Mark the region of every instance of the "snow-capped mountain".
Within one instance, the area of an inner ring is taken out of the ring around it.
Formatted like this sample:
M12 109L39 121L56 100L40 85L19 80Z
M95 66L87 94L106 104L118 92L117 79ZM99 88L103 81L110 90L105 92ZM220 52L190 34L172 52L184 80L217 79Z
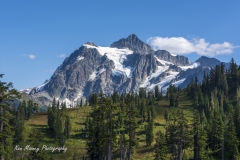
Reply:
M32 88L27 88L19 90L20 93L24 93L29 94L31 92Z
M74 101L76 101L83 97L88 97L90 94L102 92L107 95L111 94L115 91L122 93L136 91L141 87L151 90L157 85L162 89L163 93L171 83L184 89L191 79L197 76L201 82L203 75L203 71L209 72L211 66L213 67L221 62L213 58L202 57L192 64L191 65L187 57L177 55L173 55L167 51L163 50L154 50L147 44L141 41L136 35L132 34L126 38L121 39L115 42L109 47L102 47L88 42L84 44L78 49L76 50L68 57L64 61L56 70L50 79L41 85L32 89L29 94L45 105L49 105L54 97L58 100L68 102L69 105Z

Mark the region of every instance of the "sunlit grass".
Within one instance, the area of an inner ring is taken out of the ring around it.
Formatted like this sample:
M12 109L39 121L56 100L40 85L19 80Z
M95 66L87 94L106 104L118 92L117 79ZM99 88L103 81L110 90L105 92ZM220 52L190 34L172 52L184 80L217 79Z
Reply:
M145 129L144 125L148 124L146 122L143 124L139 124L137 131L136 137L139 143L139 145L135 147L134 155L134 159L142 159L147 160L154 159L154 147L156 135L159 131L165 132L166 121L164 117L165 110L167 110L172 114L177 113L178 110L182 110L189 120L192 116L191 102L185 94L181 94L179 98L179 107L169 107L169 102L166 98L162 100L157 102L154 107L156 111L156 118L154 122L154 137L155 135L154 141L151 146L146 146L145 135ZM88 114L91 110L91 106L84 106L77 111L76 109L68 109L68 115L70 116L72 129L70 139L67 140L65 146L68 150L64 153L58 153L56 150L54 153L46 152L48 155L53 157L53 159L72 160L75 151L76 153L77 159L83 158L81 157L86 154L87 150L86 145L86 140L81 133L83 128L85 127L84 123ZM57 141L52 134L47 125L47 113L38 113L40 114L33 115L30 120L26 121L25 126L25 133L24 131L25 139L21 144L22 146L27 145L28 141L28 136L32 128L37 128L40 130L44 137L41 142L40 146L42 145L55 146L59 146ZM187 150L186 152L189 154L192 152ZM139 117L136 121L140 121Z

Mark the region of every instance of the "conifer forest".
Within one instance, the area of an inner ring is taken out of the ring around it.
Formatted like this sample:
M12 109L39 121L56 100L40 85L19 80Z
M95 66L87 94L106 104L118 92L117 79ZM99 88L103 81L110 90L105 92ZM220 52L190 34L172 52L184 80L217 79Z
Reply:
M75 107L69 108L66 103L62 103L54 98L53 102L48 106L44 108L31 100L23 98L19 92L13 88L12 82L3 82L1 80L4 75L0 75L0 154L1 160L53 160L57 159L68 160L132 160L136 159L157 160L234 160L240 159L240 72L240 68L232 58L227 68L223 63L212 68L209 73L205 73L201 82L196 78L191 81L186 88L181 89L171 84L166 93L162 93L161 89L157 86L152 90L148 90L140 87L138 92L119 94L115 92L111 95L106 95L102 93L95 93L79 101Z

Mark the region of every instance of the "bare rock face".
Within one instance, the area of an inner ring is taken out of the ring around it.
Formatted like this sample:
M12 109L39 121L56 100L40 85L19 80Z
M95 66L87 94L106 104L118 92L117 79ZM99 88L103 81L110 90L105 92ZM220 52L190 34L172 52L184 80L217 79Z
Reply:
M183 82L188 82L192 75L200 74L207 69L209 58L202 57L194 64L190 64L188 58L181 56L175 56L164 50L154 51L151 47L140 40L136 35L132 34L126 38L121 39L115 42L109 47L100 47L93 43L88 42L84 44L78 49L73 52L70 56L66 58L60 66L56 70L50 79L40 86L33 88L29 94L35 100L43 105L49 105L54 97L58 100L70 102L76 101L82 98L86 98L93 93L98 93L102 92L107 95L111 95L116 90L119 94L134 91L138 91L140 87L144 87L151 91L156 85L163 89L172 83L173 84L186 84ZM212 65L212 61L210 58L210 62ZM200 65L203 63L204 67Z
M191 65L190 64L190 63L187 57L177 55L175 56L171 55L168 51L162 50L158 50L155 52L155 56L162 60L164 60L172 63L176 65L185 66Z
M199 62L202 66L215 67L215 66L220 64L221 62L215 58L209 58L205 56L201 56L196 62Z
M113 43L113 44L110 45L110 47L122 49L125 48L127 48L137 53L145 54L154 53L154 50L147 44L146 44L139 39L135 34L132 34L127 37L128 38L123 38L118 41Z

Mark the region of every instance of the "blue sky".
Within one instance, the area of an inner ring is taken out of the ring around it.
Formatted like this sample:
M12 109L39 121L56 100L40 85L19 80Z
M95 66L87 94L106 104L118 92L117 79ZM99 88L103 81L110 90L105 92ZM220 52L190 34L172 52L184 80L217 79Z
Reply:
M240 29L240 1L235 0L229 1L211 0L191 1L187 0L175 1L139 1L135 0L129 1L59 1L29 1L24 0L20 1L0 1L0 73L5 75L2 81L13 82L16 89L21 89L40 85L47 79L49 79L58 66L64 61L64 55L69 56L73 51L77 49L84 43L89 41L101 46L108 46L113 42L126 37L134 32L140 39L151 44L154 48L166 49L176 54L186 55L192 62L202 55L214 57L225 62L229 62L232 57L240 64Z

